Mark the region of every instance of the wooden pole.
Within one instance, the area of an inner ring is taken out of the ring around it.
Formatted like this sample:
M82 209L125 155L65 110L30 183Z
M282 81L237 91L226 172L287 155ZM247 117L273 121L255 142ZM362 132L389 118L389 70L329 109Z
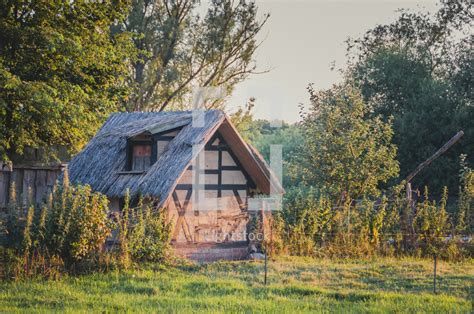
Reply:
M437 292L436 288L437 278L436 279L437 275L436 273L437 271L437 256L435 253L434 258L434 267L433 284L433 290L435 295Z
M265 260L264 267L265 271L264 278L264 284L265 286L267 285L267 281L268 265L268 260L267 245L265 241Z
M409 203L411 207L412 201L412 193L411 184L412 183L408 182L406 184L406 194L407 200Z
M266 208L266 202L263 202L262 207L262 213L261 211L262 219L262 228L264 245L265 249L264 264L264 284L266 287L267 283L268 263L268 248L266 238L265 221L264 217Z
M417 167L414 171L409 174L405 180L406 182L410 182L420 171L426 167L437 158L445 152L453 145L464 135L464 131L460 131L455 135L439 149L430 157L419 165Z

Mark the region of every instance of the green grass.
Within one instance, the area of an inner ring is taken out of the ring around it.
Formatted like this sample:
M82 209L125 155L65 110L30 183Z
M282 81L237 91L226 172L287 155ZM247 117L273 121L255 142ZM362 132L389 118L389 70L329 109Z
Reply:
M143 270L63 278L58 281L33 280L13 283L0 283L0 312L22 311L109 312L123 311L144 312L244 312L324 312L363 313L368 312L383 313L387 312L468 313L472 313L472 304L474 272L472 261L461 264L439 263L440 294L432 294L432 261L411 259L401 260L389 259L365 260L317 260L306 258L285 257L269 263L269 286L263 286L263 262L223 262L204 265L192 265L166 268L150 265Z

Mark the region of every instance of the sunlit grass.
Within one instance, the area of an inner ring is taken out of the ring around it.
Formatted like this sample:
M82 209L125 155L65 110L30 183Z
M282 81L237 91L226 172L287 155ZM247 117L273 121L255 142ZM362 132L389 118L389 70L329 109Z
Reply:
M0 310L4 312L19 311L64 311L68 312L111 311L135 311L148 312L152 311L191 312L197 311L208 312L296 312L420 312L439 313L443 312L472 313L472 282L474 278L474 268L472 261L459 264L440 262L438 268L440 285L438 294L433 293L432 261L411 259L337 260L284 257L269 263L269 285L263 286L263 262L223 262L201 265L187 265L166 268L150 264L142 270L64 278L58 281L47 282L39 280L0 284Z

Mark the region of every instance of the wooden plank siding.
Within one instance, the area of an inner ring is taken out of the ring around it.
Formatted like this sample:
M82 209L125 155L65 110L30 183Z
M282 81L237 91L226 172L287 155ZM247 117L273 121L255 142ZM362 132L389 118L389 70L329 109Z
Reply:
M0 209L4 210L10 201L10 187L14 181L15 187L15 192L17 197L16 202L22 202L24 203L30 201L36 203L40 203L46 200L48 196L52 191L57 180L64 168L62 165L54 166L23 166L14 166L11 171L0 170Z

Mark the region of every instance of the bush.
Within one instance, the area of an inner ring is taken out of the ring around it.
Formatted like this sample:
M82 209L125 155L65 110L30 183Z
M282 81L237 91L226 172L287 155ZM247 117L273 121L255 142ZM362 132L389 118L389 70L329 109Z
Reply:
M169 252L171 237L172 223L167 222L165 209L152 209L152 202L144 206L144 200L140 197L137 208L130 208L130 198L128 192L125 198L125 204L121 214L117 219L118 227L120 231L119 240L120 240L119 251L121 257L124 265L130 264L130 261L138 261L161 262L167 259Z
M402 192L402 187L396 186L388 195L375 200L363 199L358 201L348 199L340 206L333 206L328 197L312 190L289 191L286 197L282 214L284 229L281 233L284 240L284 250L290 254L331 257L368 257L377 255L400 256L407 255L429 257L434 255L451 260L458 260L473 255L472 245L466 232L467 227L462 215L451 214L447 211L448 193L446 187L440 201L436 202L429 197L428 189L425 189L424 199L416 204L408 203ZM460 207L457 212L465 212L473 198L466 197L459 202Z
M171 225L166 222L165 212L161 210L154 211L149 206L130 209L127 201L122 214L114 220L109 217L108 201L106 196L92 191L89 186L69 186L67 172L65 172L62 184L58 184L46 203L39 206L31 204L17 204L14 183L12 183L10 194L11 201L6 214L0 220L0 275L10 279L39 276L56 279L62 274L114 269L127 267L134 261L163 261L167 258L171 234ZM119 249L108 250L106 242L117 227L119 231Z
M166 215L165 210L161 209L154 211L152 211L150 206L145 206L144 210L140 207L134 210L131 221L130 242L130 253L133 260L140 261L149 261L156 262L165 260L170 247L172 224L166 222Z
M97 255L105 249L105 241L111 233L112 227L111 221L107 218L108 204L107 198L102 194L92 192L90 186L70 186L68 181L67 172L65 172L63 185L58 184L46 203L36 207L32 204L17 204L14 183L12 183L10 194L10 202L2 223L4 227L0 237L1 245L6 265L6 276L17 278L23 276L30 276L42 274L48 277L55 277L63 270L74 270L78 264L84 261L97 259Z

